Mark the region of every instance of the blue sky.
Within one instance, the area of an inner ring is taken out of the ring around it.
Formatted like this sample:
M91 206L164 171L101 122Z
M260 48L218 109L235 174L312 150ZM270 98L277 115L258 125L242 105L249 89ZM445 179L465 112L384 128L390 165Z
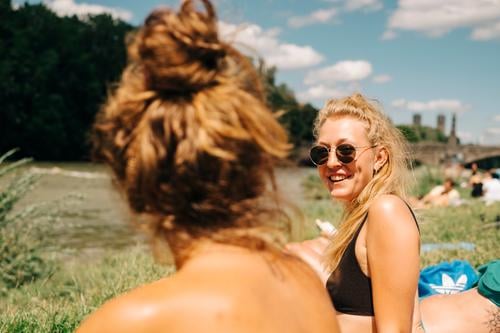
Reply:
M278 66L277 82L284 82L294 90L298 99L321 107L328 98L341 96L358 91L381 102L386 112L396 124L411 123L413 113L421 113L423 125L436 126L437 114L446 114L446 131L450 130L452 112L457 114L457 132L463 143L500 144L500 0L396 0L392 1L372 0L214 0L221 21L220 30L225 39L232 41L245 53L262 56L268 63ZM153 8L162 5L178 7L180 1L132 0L42 0L59 15L66 15L108 12L138 26ZM13 0L14 4L19 5L25 1ZM42 1L30 0L30 4Z

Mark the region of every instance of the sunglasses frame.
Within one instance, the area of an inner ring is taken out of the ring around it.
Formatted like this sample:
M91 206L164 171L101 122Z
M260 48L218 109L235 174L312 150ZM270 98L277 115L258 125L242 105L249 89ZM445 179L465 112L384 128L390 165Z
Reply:
M377 145L369 146L355 146L351 144L347 143L343 143L336 146L330 146L322 144L317 144L310 148L309 153L309 157L311 161L314 165L319 166L324 164L328 161L330 154L335 147L335 156L339 163L346 165L351 163L357 160L357 158L365 151L377 147ZM318 147L325 148L328 153L327 157L323 163L317 163L312 157L311 151ZM353 149L353 153L349 155L344 155L340 154L338 148L342 146L348 146ZM349 162L345 162L341 159L346 157L352 158ZM364 149L364 150L358 155L358 149Z

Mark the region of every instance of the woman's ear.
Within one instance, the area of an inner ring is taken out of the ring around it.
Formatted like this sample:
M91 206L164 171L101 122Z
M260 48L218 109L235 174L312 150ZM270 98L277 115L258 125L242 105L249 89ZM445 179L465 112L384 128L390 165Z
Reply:
M379 170L387 163L388 157L388 152L386 148L382 146L383 147L378 148L376 152L375 158L374 169L374 173L378 173Z

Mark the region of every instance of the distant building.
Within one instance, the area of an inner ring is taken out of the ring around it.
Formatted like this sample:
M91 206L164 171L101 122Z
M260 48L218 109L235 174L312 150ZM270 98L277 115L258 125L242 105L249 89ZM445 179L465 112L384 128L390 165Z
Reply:
M436 127L438 131L444 134L445 132L445 119L446 119L444 114L439 114L437 117L437 127Z
M452 117L452 122L450 134L448 138L448 145L452 146L456 146L458 143L458 139L456 135L456 114L454 113Z
M416 113L414 114L413 115L413 125L420 128L421 124L422 119L421 114Z

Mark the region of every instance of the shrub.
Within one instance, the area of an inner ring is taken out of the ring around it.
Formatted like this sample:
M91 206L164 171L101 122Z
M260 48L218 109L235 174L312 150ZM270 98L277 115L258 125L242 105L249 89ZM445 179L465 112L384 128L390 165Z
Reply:
M27 171L22 171L20 167L29 163L31 159L23 159L6 165L5 160L15 153L14 149L0 156L0 180L4 185L0 191L0 291L4 293L6 289L15 288L50 274L53 268L53 264L42 256L44 245L40 221L45 215L45 210L40 206L29 206L24 209L16 211L15 206L34 185L39 177Z

